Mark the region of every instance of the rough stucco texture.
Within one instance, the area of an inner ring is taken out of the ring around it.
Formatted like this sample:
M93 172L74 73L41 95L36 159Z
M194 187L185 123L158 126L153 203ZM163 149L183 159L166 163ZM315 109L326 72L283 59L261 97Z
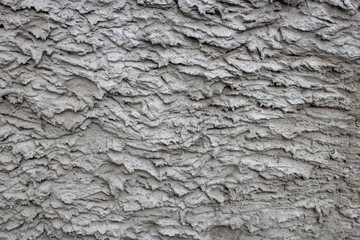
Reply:
M360 239L360 67L360 16L359 3L351 0L285 1L229 0L113 0L0 0L0 152L0 239L294 239Z

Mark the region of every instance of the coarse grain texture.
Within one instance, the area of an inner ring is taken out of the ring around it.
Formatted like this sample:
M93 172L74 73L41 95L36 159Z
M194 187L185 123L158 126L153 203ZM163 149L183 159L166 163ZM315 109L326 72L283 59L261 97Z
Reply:
M0 0L0 239L142 239L146 240L179 239L225 240L300 239L360 239L360 1L353 0L80 0Z

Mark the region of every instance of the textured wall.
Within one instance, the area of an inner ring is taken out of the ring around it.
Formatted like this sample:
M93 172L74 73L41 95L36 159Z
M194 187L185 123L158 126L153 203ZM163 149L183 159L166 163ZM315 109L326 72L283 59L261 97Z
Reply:
M0 152L0 239L258 239L360 239L360 16L359 3L353 0L281 1L243 0L71 0L0 0Z

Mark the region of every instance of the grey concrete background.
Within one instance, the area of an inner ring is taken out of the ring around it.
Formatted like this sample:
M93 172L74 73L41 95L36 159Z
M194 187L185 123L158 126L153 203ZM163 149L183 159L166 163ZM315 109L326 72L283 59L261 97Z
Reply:
M229 0L140 0L136 1L108 0L0 0L0 239L292 239L360 239L360 143L359 138L360 122L360 24L359 1L350 0L285 1Z

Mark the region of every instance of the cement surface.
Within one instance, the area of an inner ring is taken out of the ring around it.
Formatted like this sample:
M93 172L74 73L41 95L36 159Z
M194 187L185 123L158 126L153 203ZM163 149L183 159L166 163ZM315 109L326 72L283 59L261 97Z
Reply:
M30 0L0 0L0 239L215 239L244 240L277 239L360 239L360 4L357 0L285 0L281 1L239 0Z

